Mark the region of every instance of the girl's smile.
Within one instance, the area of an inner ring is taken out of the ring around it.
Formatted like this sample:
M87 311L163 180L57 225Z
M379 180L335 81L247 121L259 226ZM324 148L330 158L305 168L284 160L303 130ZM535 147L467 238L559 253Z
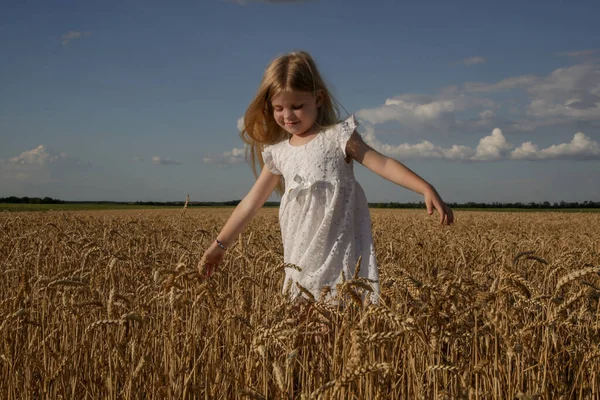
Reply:
M291 92L283 92L273 97L271 105L273 109L273 116L277 124L292 135L302 137L311 134L317 118L321 100L321 95L318 91L316 96L309 92L289 91Z

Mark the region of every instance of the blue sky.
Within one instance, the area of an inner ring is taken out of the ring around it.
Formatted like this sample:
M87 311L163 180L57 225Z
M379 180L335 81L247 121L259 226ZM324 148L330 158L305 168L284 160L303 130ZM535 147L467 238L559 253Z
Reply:
M0 1L0 196L47 196L69 200L184 200L187 193L196 201L219 201L243 198L255 181L242 155L243 146L237 131L238 122L259 85L265 66L276 56L299 48L311 52L331 89L347 111L358 116L362 135L372 147L401 161L434 185L446 201L579 201L600 199L600 54L600 3L575 1L450 1L250 1L207 0L202 2L124 1L88 2L74 1ZM418 201L422 197L388 182L356 163L355 172L370 201Z

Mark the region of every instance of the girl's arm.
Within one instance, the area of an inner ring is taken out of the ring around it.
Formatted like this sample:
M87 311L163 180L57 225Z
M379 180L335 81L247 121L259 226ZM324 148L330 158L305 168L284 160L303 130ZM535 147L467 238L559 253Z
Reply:
M364 142L359 134L355 131L347 142L346 149L346 154L369 169L386 179L392 182L423 195L428 213L432 215L434 207L440 215L440 224L450 224L454 222L453 211L442 200L434 187L401 163L394 159L383 155L372 148Z
M280 175L273 174L264 167L262 172L249 192L244 198L236 207L218 235L215 240L205 252L198 266L199 270L204 270L207 276L211 275L223 259L225 250L219 246L218 239L225 248L226 248L235 241L238 235L242 232L258 211L264 204L274 190L280 179Z

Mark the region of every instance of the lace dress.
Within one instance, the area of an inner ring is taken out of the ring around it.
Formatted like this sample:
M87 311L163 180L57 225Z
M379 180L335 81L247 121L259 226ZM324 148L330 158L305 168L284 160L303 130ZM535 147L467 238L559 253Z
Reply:
M287 267L283 291L288 291L292 299L301 294L295 282L306 288L318 299L322 288L328 285L331 289L330 296L336 296L336 284L341 282L343 272L348 279L352 277L358 259L362 254L362 259L359 276L374 280L371 301L378 302L379 296L378 272L372 238L371 223L367 200L364 191L354 177L353 161L346 162L346 144L357 125L353 115L344 121L319 133L308 143L298 146L291 145L288 140L272 145L265 146L262 155L267 169L274 174L283 175L286 185L280 204L279 215L284 251L284 262L298 265L302 271Z

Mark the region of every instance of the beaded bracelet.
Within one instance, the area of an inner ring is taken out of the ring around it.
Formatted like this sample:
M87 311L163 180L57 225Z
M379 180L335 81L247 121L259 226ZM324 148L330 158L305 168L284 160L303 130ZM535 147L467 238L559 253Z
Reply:
M216 242L221 249L226 250L228 249L223 245L223 243L222 242L217 239L216 240L215 238Z

